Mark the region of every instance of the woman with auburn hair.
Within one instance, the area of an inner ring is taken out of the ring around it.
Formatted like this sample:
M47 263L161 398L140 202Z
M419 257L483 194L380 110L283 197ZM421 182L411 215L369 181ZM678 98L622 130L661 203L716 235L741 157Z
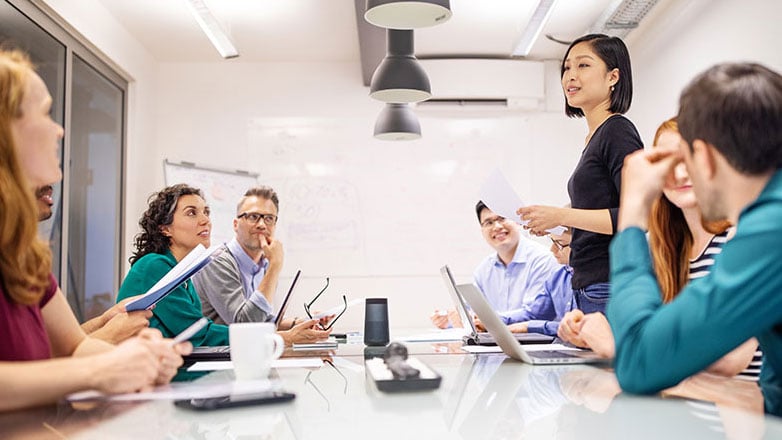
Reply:
M51 255L49 247L37 237L38 212L33 195L35 187L55 182L62 178L57 152L64 129L49 117L52 100L42 79L36 74L28 57L21 52L0 49L0 340L0 411L10 410L51 403L72 392L94 389L109 393L130 392L170 381L182 361L180 354L189 352L190 344L186 343L173 347L157 331L146 330L138 337L129 339L116 347L85 335L51 273Z
M672 301L689 281L706 275L714 261L714 256L720 253L722 247L728 239L730 225L727 221L704 224L697 203L685 165L681 163L674 168L672 177L659 198L653 205L649 221L649 241L656 274L664 303ZM592 348L596 352L606 357L614 357L614 341L608 321L602 313L584 314L579 311L567 313L560 326L560 337L576 345ZM738 375L755 381L759 377L760 353L756 353L757 341L753 338L740 346L709 367L706 371L727 376ZM677 147L681 141L676 118L672 118L659 125L654 138L654 146Z

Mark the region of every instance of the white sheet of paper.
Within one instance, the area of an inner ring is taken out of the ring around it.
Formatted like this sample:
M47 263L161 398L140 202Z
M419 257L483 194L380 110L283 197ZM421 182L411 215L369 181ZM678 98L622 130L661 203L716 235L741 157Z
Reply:
M87 401L130 401L153 400L173 400L216 397L231 394L238 394L259 392L280 388L280 381L260 380L253 381L208 383L194 382L185 383L183 382L157 387L151 391L145 392L109 395L96 391L87 391L75 393L67 396L66 400L70 402Z
M313 357L308 358L291 358L277 359L272 362L272 368L318 368L322 366L322 359ZM233 365L231 361L201 361L193 364L186 370L189 372L212 371L233 370Z
M525 224L516 213L517 208L526 206L519 196L512 187L505 176L499 169L495 169L485 180L480 192L480 198L492 211L501 216L523 225ZM546 231L556 235L562 234L567 229L562 226L557 226Z

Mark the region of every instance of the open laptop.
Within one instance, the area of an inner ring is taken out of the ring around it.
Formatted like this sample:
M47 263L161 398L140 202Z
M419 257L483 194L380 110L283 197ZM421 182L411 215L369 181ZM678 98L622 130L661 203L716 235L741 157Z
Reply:
M469 309L469 308L462 297L457 290L455 281L448 265L444 265L440 270L441 274L446 285L455 307L461 318L462 322L469 326L470 334L464 337L465 343L469 345L497 345L492 335L487 332L478 332ZM521 343L528 344L547 344L553 342L554 337L536 333L512 333L517 340Z
M207 361L222 360L230 360L230 348L227 344L222 346L207 346L193 347L192 354L182 357L187 362ZM279 328L279 326L283 319L291 298L296 286L302 270L297 270L289 289L276 316L275 323L275 327Z
M515 339L514 335L486 300L476 286L469 284L456 285L457 292L463 297L472 308L488 331L493 335L497 343L505 354L514 359L534 365L545 364L572 364L595 363L605 363L609 361L591 351L585 350L528 350Z

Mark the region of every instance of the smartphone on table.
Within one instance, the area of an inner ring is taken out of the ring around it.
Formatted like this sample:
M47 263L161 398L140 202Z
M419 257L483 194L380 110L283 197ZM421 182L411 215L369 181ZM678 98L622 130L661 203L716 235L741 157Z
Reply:
M208 398L198 398L173 401L176 406L193 410L212 410L245 406L260 405L284 402L293 400L296 394L280 391L265 391L263 392L221 396Z

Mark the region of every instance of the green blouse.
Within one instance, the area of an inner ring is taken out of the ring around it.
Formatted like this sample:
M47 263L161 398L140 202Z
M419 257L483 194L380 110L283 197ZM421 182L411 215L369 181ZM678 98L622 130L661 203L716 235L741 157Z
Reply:
M153 316L150 320L150 326L159 329L164 337L171 338L178 334L203 316L201 302L191 280L188 280L170 293L156 304L153 310ZM169 250L164 254L150 253L135 261L119 290L117 301L132 296L144 293L166 274L178 262ZM228 326L213 323L210 319L208 324L190 339L193 346L229 345Z

